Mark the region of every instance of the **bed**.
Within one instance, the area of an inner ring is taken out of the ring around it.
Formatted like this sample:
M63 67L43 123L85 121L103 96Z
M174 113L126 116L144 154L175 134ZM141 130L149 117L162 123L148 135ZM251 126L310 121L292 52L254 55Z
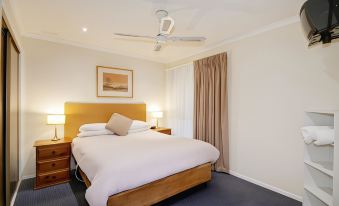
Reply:
M123 137L114 135L104 135L92 137L80 138L74 138L72 144L72 153L79 166L81 175L84 180L87 187L86 198L90 205L95 206L107 205L111 206L152 205L176 194L203 183L208 182L211 178L211 163L217 160L219 153L214 147L204 142L182 138L178 138L168 135L149 130L128 135ZM66 116L65 131L65 136L70 137L75 137L80 126L86 123L107 122L112 113L116 112L126 116L132 119L146 121L146 104L99 104L65 103L65 112Z

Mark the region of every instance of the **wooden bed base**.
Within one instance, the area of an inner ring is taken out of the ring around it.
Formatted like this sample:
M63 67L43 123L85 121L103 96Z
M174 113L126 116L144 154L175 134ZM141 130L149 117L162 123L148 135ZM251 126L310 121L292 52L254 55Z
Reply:
M211 163L207 163L197 167L187 170L141 186L134 189L129 190L110 196L107 202L107 206L145 206L152 205L168 198L193 187L211 180ZM89 187L91 184L87 177L85 173L80 169L80 173L87 187Z

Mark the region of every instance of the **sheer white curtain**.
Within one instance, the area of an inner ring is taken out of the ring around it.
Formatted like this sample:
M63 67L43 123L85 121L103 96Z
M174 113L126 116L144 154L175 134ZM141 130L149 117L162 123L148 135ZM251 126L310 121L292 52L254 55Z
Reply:
M172 129L172 134L176 136L191 138L193 138L193 128L194 92L194 70L193 63L190 63L173 68L166 71L166 105L167 109L166 116L167 125Z

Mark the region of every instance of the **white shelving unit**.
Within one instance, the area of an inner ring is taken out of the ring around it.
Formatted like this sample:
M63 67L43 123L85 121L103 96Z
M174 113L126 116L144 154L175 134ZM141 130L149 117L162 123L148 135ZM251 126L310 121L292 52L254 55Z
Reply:
M335 143L333 144L321 146L317 146L313 144L305 144L304 155L304 189L303 206L339 206L339 110L309 110L305 112L305 126L334 126L335 134Z

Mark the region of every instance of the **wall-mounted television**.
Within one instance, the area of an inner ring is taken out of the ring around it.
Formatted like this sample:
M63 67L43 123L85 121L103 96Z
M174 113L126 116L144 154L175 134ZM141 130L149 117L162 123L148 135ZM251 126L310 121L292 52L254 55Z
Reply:
M324 43L330 43L334 39L339 38L339 0L307 0L303 5L301 9L300 14L301 21L305 34L309 41L309 46L313 45L320 42Z

